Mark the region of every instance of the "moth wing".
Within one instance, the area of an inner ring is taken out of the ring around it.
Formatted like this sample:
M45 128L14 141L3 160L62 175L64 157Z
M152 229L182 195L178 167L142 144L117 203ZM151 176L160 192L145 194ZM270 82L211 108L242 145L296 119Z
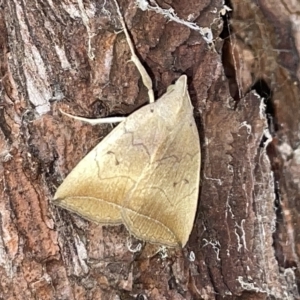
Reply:
M193 116L193 108L186 87L186 76L181 76L175 85L171 87L165 95L150 106L152 117L148 119L147 132L135 132L135 140L143 139L143 143L148 155L147 163L141 174L125 199L122 211L122 215L124 223L130 232L138 238L154 243L172 246L185 245L192 229L196 212L198 198L200 174L200 145L198 131Z
M142 146L136 146L133 154L132 151L132 133L126 128L127 119L121 123L92 150L83 158L65 179L57 190L53 200L55 204L71 211L89 220L105 224L118 224L122 223L121 213L120 209L123 205L124 199L135 184L141 173L147 160L147 156L144 151L138 151ZM128 119L134 118L134 113Z
M86 156L79 163L67 177L57 191L54 197L55 204L67 209L85 218L99 223L110 224L117 224L123 222L132 234L144 240L170 246L185 245L192 228L197 206L200 166L200 153L199 138L193 115L193 110L186 88L186 76L181 76L174 86L169 87L167 93L156 102L143 107L131 115L121 123Z

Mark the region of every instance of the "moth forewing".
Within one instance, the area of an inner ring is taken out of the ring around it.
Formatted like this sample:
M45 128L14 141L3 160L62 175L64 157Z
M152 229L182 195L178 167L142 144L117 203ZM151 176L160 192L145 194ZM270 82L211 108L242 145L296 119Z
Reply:
M135 134L138 141L144 136L148 137L143 139L143 148L148 157L147 163L137 182L128 194L122 207L122 217L126 226L131 233L142 240L169 246L185 245L191 232L196 212L199 188L200 152L199 136L193 116L193 110L188 93L182 93L186 88L185 82L186 78L182 76L178 85L176 81L171 93L166 93L152 105L152 111L147 122L147 129L141 128L133 133L133 144L137 144L134 138ZM165 111L169 111L169 120L165 118ZM185 95L184 100L181 95Z
M121 223L120 208L122 207L124 199L129 191L135 183L143 167L142 165L133 169L130 162L132 155L131 147L127 146L131 138L131 134L125 132L125 122L122 122L91 151L84 157L65 179L62 184L58 188L54 197L54 203L62 207L70 210L85 218L99 223L108 224L117 224ZM138 152L136 159L142 162L145 158L141 152Z

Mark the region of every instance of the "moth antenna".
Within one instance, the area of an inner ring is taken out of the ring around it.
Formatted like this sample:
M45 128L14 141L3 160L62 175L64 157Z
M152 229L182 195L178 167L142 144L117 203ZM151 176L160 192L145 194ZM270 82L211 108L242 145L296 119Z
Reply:
M117 0L114 0L115 3L117 8L117 12L119 16L119 19L123 28L124 34L125 32L126 39L130 49L131 55L131 61L134 63L138 70L142 78L143 83L148 90L149 102L152 103L155 101L152 81L149 75L137 56L135 52L135 49L131 38L129 34L122 14L118 3Z
M125 117L110 117L94 119L86 118L72 115L67 113L60 109L58 110L64 115L71 118L88 123L91 125L106 124L115 123L119 123L125 120L127 118Z

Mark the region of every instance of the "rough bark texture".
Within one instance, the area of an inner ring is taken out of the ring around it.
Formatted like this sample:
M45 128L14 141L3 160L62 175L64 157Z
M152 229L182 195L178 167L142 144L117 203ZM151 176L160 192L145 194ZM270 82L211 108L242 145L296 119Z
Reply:
M134 65L128 61L130 54L123 33L115 34L120 27L113 1L41 1L1 0L0 31L0 60L1 82L0 117L1 194L0 208L0 299L298 299L300 242L299 238L300 168L300 101L299 97L300 3L292 0L231 0L232 12L222 20L219 15L223 7L222 0L159 1L160 6L166 8L173 7L180 18L194 21L200 26L213 28L214 47L210 47L198 33L181 24L167 21L163 16L151 11L140 11L131 0L120 0L120 5L138 53L154 81L155 94L158 98L174 80L184 73L188 75L189 87L202 144L201 190L198 211L193 232L187 245L183 250L169 248L166 256L161 253L149 255L152 246L146 245L141 252L130 252L127 245L129 235L123 226L103 227L86 221L51 204L51 199L57 187L77 162L111 130L109 124L93 127L60 115L59 109L78 115L93 117L127 114L147 102L147 92Z

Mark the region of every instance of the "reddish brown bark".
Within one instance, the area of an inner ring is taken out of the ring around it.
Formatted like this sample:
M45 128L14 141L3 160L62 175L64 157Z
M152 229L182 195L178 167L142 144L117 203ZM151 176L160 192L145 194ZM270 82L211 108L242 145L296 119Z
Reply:
M184 73L188 75L189 87L202 144L201 190L197 218L189 242L183 250L169 248L167 257L154 253L148 257L151 247L147 244L141 252L131 253L127 246L128 233L123 226L103 227L86 221L66 211L53 207L51 200L57 187L77 162L111 130L109 124L93 127L60 115L59 108L81 116L94 117L129 113L147 101L147 92L134 65L128 61L130 54L124 35L115 33L120 27L113 1L58 2L10 0L1 5L0 26L1 99L0 110L1 199L0 204L0 299L115 299L197 299L266 299L270 297L281 299L298 298L299 268L299 244L297 232L299 225L299 122L300 118L299 91L299 4L288 0L276 1L276 5L270 0L231 0L233 11L224 25L220 15L223 1L172 1L167 4L159 1L159 5L165 8L173 7L179 17L186 20L190 18L200 26L213 28L214 47L210 47L199 34L180 24L169 22L156 12L142 11L129 0L119 1L137 50L154 82L155 93L158 98L174 80Z

